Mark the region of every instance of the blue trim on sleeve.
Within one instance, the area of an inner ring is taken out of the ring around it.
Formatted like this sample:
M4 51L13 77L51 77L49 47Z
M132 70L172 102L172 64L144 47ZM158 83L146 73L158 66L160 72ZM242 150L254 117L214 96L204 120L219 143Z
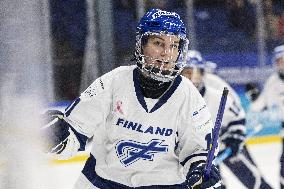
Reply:
M81 99L80 98L76 98L65 110L65 114L67 118L78 103L79 103Z
M74 133L78 140L80 144L79 152L80 151L84 151L85 149L86 144L88 137L82 134L77 131L69 124L69 126ZM78 103L79 103L81 99L79 98L76 99L65 109L66 113L65 111L65 115L67 118Z
M227 126L227 128L228 128L235 125L245 125L246 121L245 119L241 119L239 120L230 122Z
M88 137L82 134L77 131L70 125L71 130L73 131L78 140L80 144L79 152L80 151L84 151L85 149L86 144Z
M183 166L191 159L191 158L199 156L203 156L207 157L208 153L198 153L200 154L195 154L191 155L184 159L186 160L183 161L179 163Z
M90 156L86 162L82 172L91 183L95 186L101 189L174 189L186 189L188 188L185 182L180 184L172 185L154 185L150 186L132 187L127 186L110 180L105 179L97 175L97 174L95 171L96 164L96 160L94 156L91 153Z

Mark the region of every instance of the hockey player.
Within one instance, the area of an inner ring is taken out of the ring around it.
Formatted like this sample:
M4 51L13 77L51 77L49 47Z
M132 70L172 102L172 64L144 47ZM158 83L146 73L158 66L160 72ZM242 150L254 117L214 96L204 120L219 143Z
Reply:
M203 99L192 83L179 75L181 70L176 63L185 64L185 60L181 60L186 54L188 44L185 27L178 14L157 9L152 9L143 16L137 27L137 31L135 55L136 65L119 67L95 80L64 112L49 111L46 115L51 119L45 130L53 143L50 148L50 152L59 158L69 158L85 147L87 138L93 137L93 146L89 157L75 186L76 189L156 189L183 189L197 186L202 189L207 188L220 188L221 183L220 174L217 168L213 165L208 179L203 179L203 172L210 143L210 137L213 125L209 111Z
M270 76L265 83L264 87L259 96L258 95L258 90L255 86L251 85L248 89L249 89L246 94L249 95L251 100L253 101L250 107L250 111L255 112L259 112L271 109L275 109L280 116L276 116L280 119L282 126L282 131L280 134L282 138L282 142L283 146L282 154L280 160L281 167L280 174L280 181L281 189L284 189L284 131L284 95L284 45L276 47L273 52L273 57L272 61L277 71Z
M213 118L216 117L216 113L218 109L218 104L216 100L221 96L223 88L225 87L229 88L229 93L225 109L220 135L220 153L227 148L232 148L232 155L224 161L224 165L228 167L247 188L256 188L267 189L271 188L264 180L261 176L247 150L243 145L245 138L246 127L245 126L245 113L240 103L240 100L233 88L219 77L211 73L207 73L205 61L199 52L194 50L188 50L187 63L181 74L190 79L200 92L207 104Z

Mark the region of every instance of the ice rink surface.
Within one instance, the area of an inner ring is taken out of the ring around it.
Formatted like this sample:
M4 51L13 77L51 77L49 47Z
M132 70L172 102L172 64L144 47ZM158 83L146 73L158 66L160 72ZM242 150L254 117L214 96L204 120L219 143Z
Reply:
M279 175L280 167L279 160L281 152L281 144L278 142L272 142L274 143L257 144L249 145L248 148L262 174L269 184L275 189L279 189ZM84 164L83 160L79 162L52 164L46 173L48 175L47 179L48 179L52 189L71 189L76 181ZM229 189L246 189L235 177L231 172L224 168L223 176L226 180L227 185Z
M278 189L280 188L279 183L280 163L279 161L281 153L281 144L279 143L268 143L266 144L259 144L249 145L248 148L260 171L265 179L274 189ZM227 185L229 189L243 189L247 188L243 186L230 171L226 170L224 170L224 172L223 176L226 180Z

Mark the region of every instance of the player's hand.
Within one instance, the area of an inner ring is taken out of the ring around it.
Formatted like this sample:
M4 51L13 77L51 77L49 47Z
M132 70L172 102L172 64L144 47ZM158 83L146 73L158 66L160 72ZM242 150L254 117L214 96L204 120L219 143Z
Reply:
M228 131L228 132L223 134L220 138L223 144L224 143L227 148L231 148L232 152L232 153L229 157L229 158L235 156L242 150L245 138L245 134L244 131L240 130L235 130L237 131Z
M245 94L248 99L252 102L256 100L260 94L260 91L258 85L255 83L248 83L247 85L246 83L245 90Z
M46 149L49 153L54 151L57 153L59 153L64 150L67 140L66 140L70 133L69 131L69 127L68 125L63 118L64 118L64 114L60 111L56 110L48 110L48 111L44 113L43 117L44 123L45 124L42 128L42 133L47 140L48 145L47 145Z
M213 164L212 165L210 174L208 179L206 180L203 178L205 166L205 163L203 162L199 163L197 162L192 164L187 175L186 180L189 188L192 189L196 188L203 189L209 188L211 187L213 189L220 189L222 188L221 181L221 176L219 171L217 167Z

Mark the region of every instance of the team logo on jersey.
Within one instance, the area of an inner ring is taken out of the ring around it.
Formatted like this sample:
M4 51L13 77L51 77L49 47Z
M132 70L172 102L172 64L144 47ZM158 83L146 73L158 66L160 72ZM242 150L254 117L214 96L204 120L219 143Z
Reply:
M205 105L203 106L198 110L193 112L192 117L193 117L199 114L200 111L201 113L201 109L202 110L207 106Z
M115 105L115 107L114 111L119 113L122 114L123 114L122 105L122 101L118 100Z
M129 141L123 140L117 143L116 147L116 151L117 155L120 160L121 163L126 167L141 159L151 161L153 161L155 153L166 152L168 151L168 145L162 145L163 141L165 140L153 139L150 142L146 143L142 143L134 141Z

